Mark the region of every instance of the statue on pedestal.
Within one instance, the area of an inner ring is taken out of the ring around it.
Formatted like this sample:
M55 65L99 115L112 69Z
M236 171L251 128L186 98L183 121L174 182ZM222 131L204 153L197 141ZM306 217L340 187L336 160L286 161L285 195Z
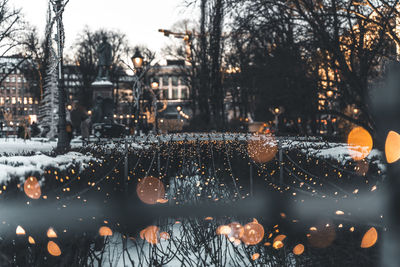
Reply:
M107 41L107 37L103 36L102 42L97 49L98 56L99 60L98 62L99 70L97 78L97 81L102 81L100 80L109 81L110 79L110 69L112 62L112 48L111 44Z

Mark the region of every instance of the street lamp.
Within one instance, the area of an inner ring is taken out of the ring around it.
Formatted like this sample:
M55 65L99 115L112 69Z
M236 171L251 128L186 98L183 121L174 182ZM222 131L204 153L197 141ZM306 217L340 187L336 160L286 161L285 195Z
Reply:
M71 111L72 109L72 105L68 105L67 108L68 111Z
M329 90L328 92L327 90L327 95L328 97L332 97L334 93L333 91Z
M135 98L136 105L135 106L136 110L135 111L135 123L137 127L137 131L139 128L140 120L139 112L140 114L140 106L141 90L140 79L141 74L141 70L144 64L144 58L138 48L137 47L134 55L133 55L131 59L135 70L134 69L135 78L133 87ZM132 115L132 111L131 109L131 113Z
M157 98L157 94L153 92L154 94L154 101L153 105L154 113L154 120L155 118L154 125L156 134L158 134L158 115ZM159 87L159 83L157 81L153 81L151 84L152 91L153 90L157 90Z
M275 129L276 133L278 131L279 117L284 111L284 108L282 107L276 107L274 108L270 108L270 112L275 116Z
M131 59L135 69L139 70L140 69L143 67L144 59L140 52L138 48L137 47L135 53Z
M159 83L155 81L151 83L151 87L154 91L155 90L159 88Z

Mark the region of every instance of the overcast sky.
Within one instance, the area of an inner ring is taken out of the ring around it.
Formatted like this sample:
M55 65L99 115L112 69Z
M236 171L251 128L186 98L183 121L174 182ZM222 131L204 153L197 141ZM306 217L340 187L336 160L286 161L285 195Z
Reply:
M96 30L101 28L119 30L127 35L129 42L133 45L145 45L158 53L168 40L157 29L164 28L169 29L175 22L185 18L192 17L195 12L186 10L183 5L183 0L70 0L66 8L64 19L64 23L66 35L66 45L67 53L79 34L86 25L92 30ZM43 34L45 28L47 7L48 0L10 0L10 4L18 8L22 8L26 20L37 27L39 31Z

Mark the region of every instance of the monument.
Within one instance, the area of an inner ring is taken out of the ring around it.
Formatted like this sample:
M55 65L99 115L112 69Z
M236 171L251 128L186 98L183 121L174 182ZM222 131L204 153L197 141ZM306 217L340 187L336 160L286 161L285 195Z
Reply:
M113 84L110 80L110 69L112 62L112 48L111 44L107 41L107 37L104 36L101 43L97 49L98 59L98 74L95 82L92 83L93 95L93 111L92 122L95 123L107 122L111 122L113 118L113 109L114 111L113 102Z

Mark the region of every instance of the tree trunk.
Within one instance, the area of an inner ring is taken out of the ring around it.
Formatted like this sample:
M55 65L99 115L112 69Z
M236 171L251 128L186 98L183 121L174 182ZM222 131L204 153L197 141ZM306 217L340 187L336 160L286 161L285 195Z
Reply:
M64 90L63 71L63 44L62 21L62 17L60 14L57 20L57 32L58 42L57 40L58 47L59 67L58 72L59 70L59 78L58 89L59 105L58 109L59 109L58 135L58 139L57 148L58 152L65 152L69 147L69 142L66 129L66 109L65 111L66 98ZM61 10L63 2L62 0L57 0L57 11Z
M222 26L223 22L224 10L223 0L215 0L215 4L213 18L212 18L210 47L211 69L210 77L211 83L211 97L212 109L214 117L216 124L222 126L224 119L224 107L223 109L224 101L224 95L222 86L221 67L221 56L222 34Z
M200 9L201 7L200 30L200 60L199 95L199 108L201 120L208 124L210 121L209 96L209 82L208 80L209 76L207 52L207 46L206 23L206 18L207 14L206 12L207 4L208 0L201 0Z

